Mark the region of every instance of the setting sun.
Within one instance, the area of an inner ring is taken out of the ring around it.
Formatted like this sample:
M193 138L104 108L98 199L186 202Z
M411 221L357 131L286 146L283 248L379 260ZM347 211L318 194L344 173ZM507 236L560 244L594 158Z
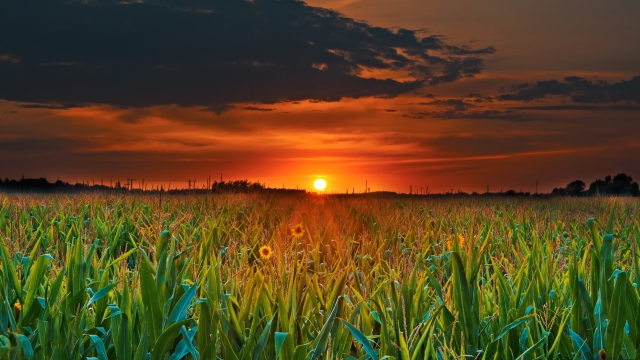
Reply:
M323 179L318 179L314 181L314 186L317 190L321 191L325 189L327 184L325 180Z

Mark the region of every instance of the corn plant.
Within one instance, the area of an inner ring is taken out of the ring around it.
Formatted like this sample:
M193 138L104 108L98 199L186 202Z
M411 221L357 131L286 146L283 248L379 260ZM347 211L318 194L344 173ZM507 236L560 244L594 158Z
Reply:
M164 196L80 195L0 195L0 359L252 359L499 359L631 359L640 358L640 297L637 289L640 204L634 198L550 199L439 198L353 197L280 196L266 195Z

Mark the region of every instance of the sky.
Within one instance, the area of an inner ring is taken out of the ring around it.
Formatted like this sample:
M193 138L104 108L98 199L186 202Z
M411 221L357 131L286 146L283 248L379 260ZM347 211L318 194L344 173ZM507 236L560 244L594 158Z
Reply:
M215 1L11 0L0 3L0 142L0 178L45 177L50 180L112 182L133 178L146 183L186 187L188 178L202 186L206 179L249 179L272 187L309 188L317 177L326 178L329 192L378 190L435 192L505 190L548 191L578 178L588 182L620 171L640 178L640 2L633 0L606 2L592 0L540 1L403 0Z

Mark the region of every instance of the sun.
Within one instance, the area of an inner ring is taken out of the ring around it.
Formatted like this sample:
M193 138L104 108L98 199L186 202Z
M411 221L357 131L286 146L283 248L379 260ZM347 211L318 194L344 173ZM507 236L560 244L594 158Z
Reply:
M323 179L318 179L314 181L314 186L317 190L321 191L325 189L327 184L325 180Z

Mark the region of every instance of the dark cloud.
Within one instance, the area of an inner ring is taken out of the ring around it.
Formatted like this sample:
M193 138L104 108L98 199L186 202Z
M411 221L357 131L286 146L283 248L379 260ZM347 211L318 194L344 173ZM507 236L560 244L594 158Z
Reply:
M8 153L24 152L31 153L45 153L76 152L89 147L93 144L89 140L77 139L55 136L53 137L22 137L7 139L0 139L0 151Z
M58 110L76 108L81 108L86 106L85 104L65 103L31 103L27 104L23 104L17 106L19 107L24 108L29 108L36 109L40 108L45 109L51 109Z
M267 108L251 106L247 106L242 108L245 110L267 112L273 111L276 109L271 108Z
M0 54L0 62L2 61L11 63L16 64L20 62L20 57L9 54Z
M550 105L546 106L526 106L512 107L509 109L518 110L530 110L547 111L562 110L585 111L640 111L640 106L634 105Z
M462 99L454 99L453 98L449 99L436 100L426 103L419 103L426 105L436 105L440 106L451 107L458 111L462 111L466 110L471 107L474 107L474 105L469 103Z
M143 107L159 105L201 106L219 113L238 103L270 103L301 100L335 101L345 97L355 98L369 96L391 97L410 92L428 84L433 85L472 76L480 72L482 64L481 56L495 52L494 48L474 49L452 46L437 36L418 37L416 32L404 29L392 30L356 21L333 11L308 6L300 1L290 0L220 1L186 0L181 2L158 0L127 2L111 0L80 1L66 0L6 0L0 6L0 98L22 102L59 105L100 103L124 107ZM409 72L416 80L403 82L390 79L374 79L361 76L364 69Z
M463 111L452 109L454 110L436 111L414 112L402 116L418 119L432 118L448 120L453 119L491 120L520 121L528 121L533 119L525 115L513 110L494 110L472 111Z
M497 96L497 99L502 100L530 101L544 98L548 96L552 96L569 97L574 103L590 103L595 104L626 101L631 102L640 103L640 76L614 83L610 83L600 80L592 81L576 76L565 77L563 82L555 80L539 81L533 84L525 83L513 85L509 93Z

